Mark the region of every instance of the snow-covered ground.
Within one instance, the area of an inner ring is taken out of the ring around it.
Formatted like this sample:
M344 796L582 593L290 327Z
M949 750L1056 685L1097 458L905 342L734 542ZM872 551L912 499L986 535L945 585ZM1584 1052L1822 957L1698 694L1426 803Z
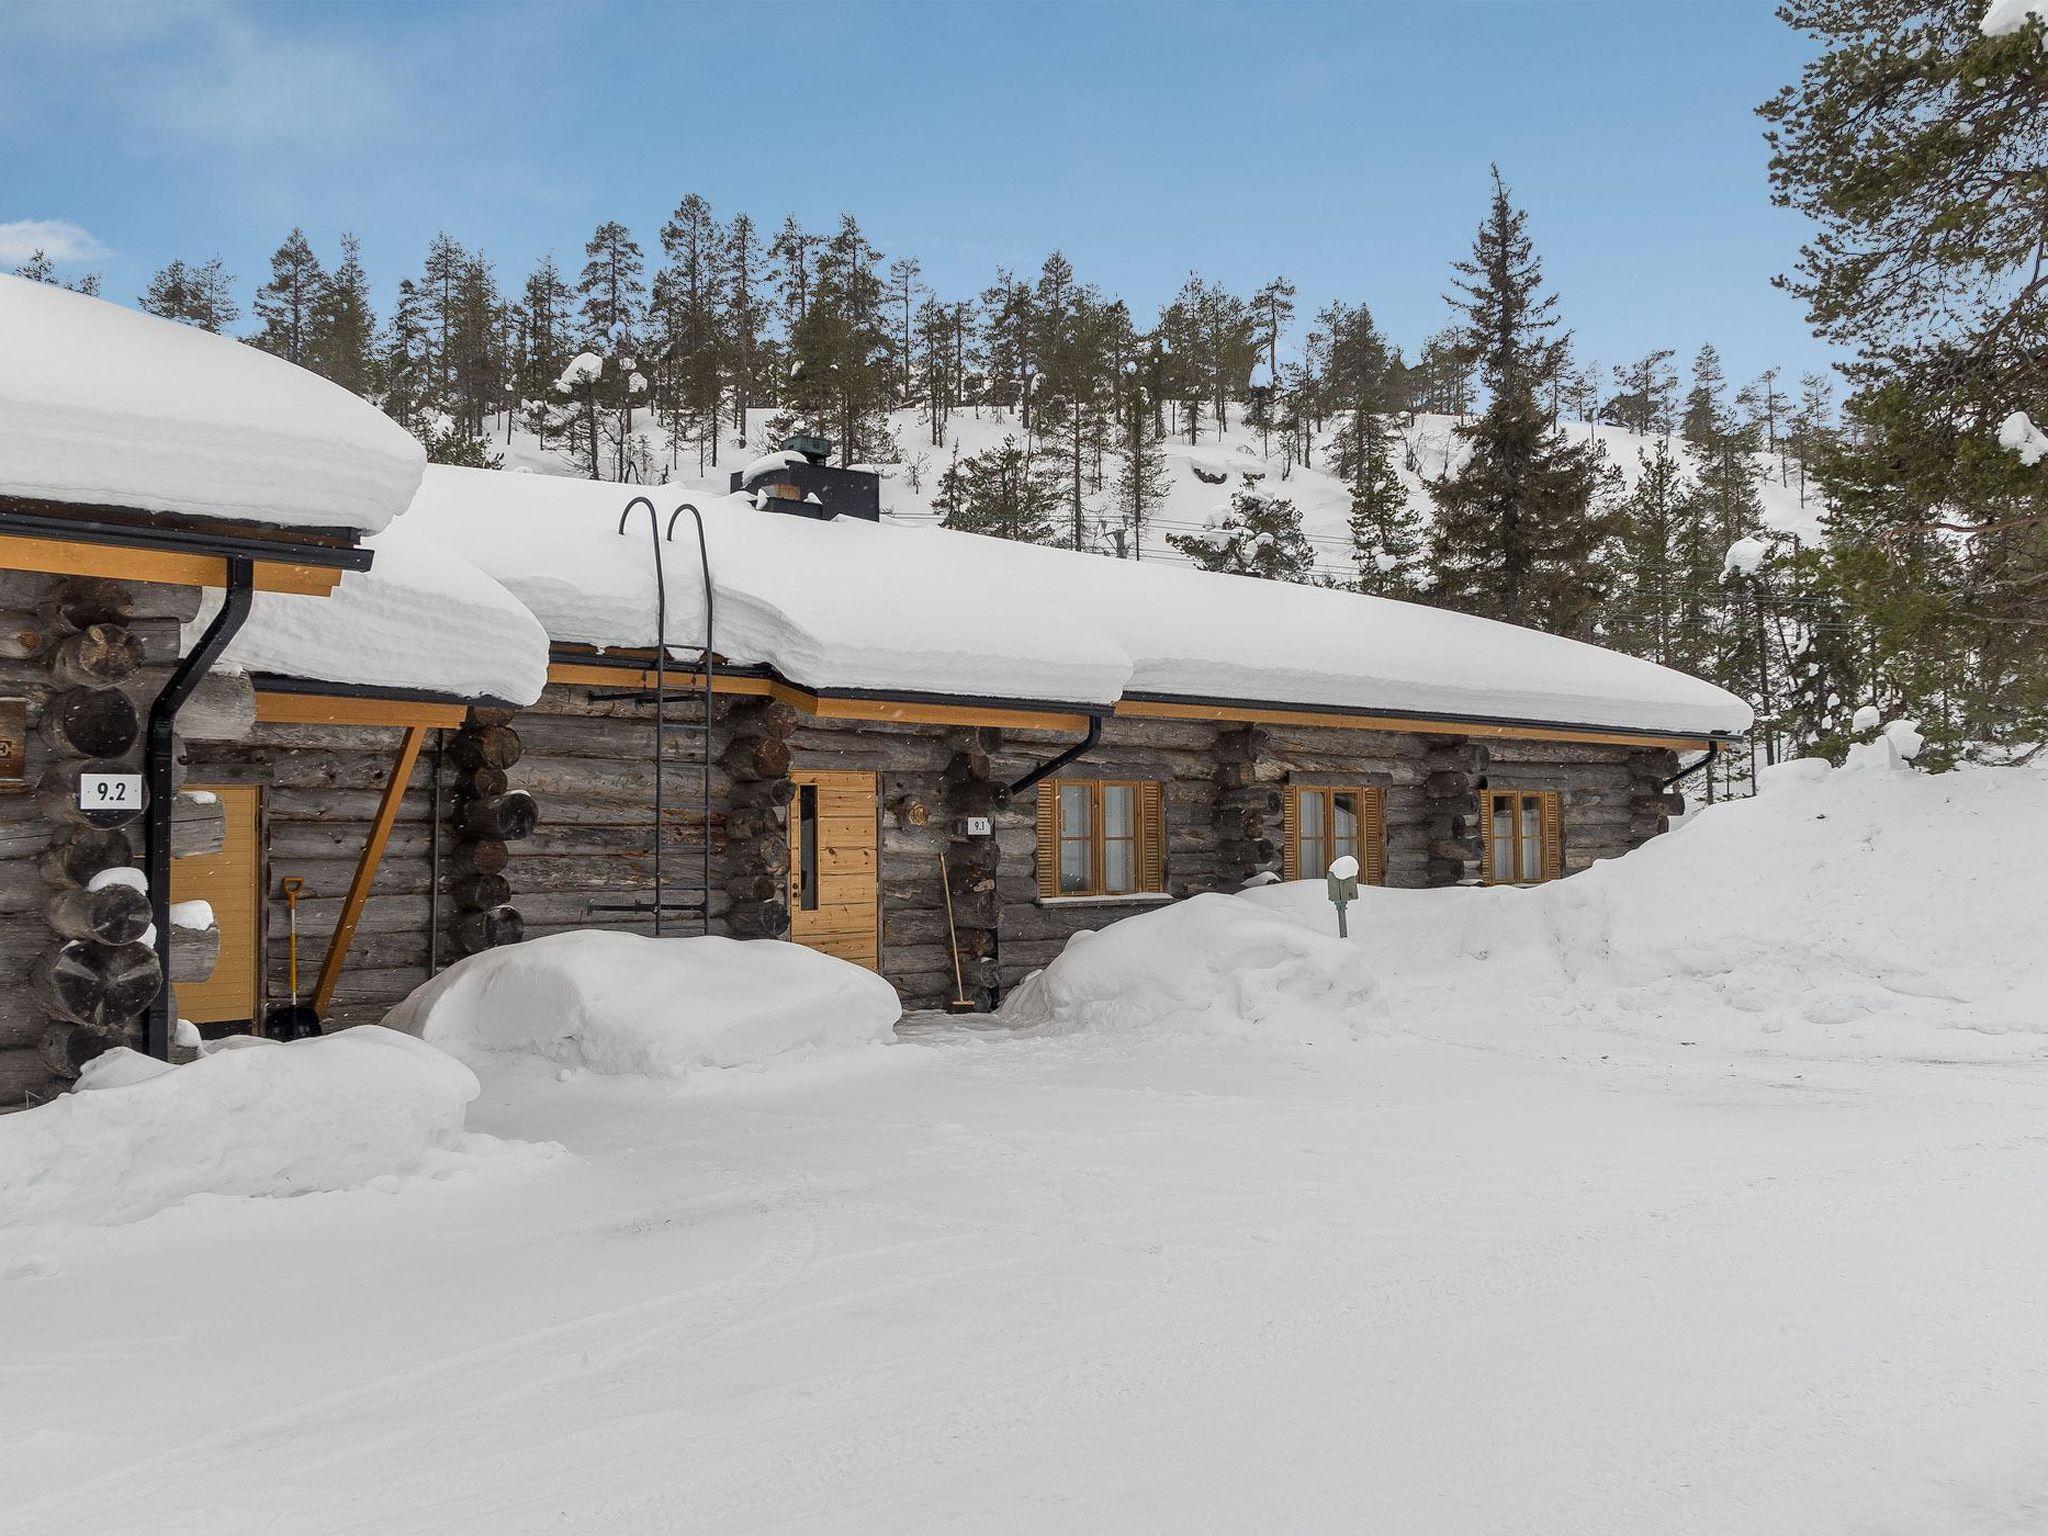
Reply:
M1194 445L1182 435L1162 442L1167 491L1164 504L1146 525L1143 558L1182 562L1166 535L1201 531L1247 484L1294 501L1315 554L1317 575L1347 581L1356 575L1349 530L1350 488L1333 474L1332 424L1314 450L1312 469L1285 463L1279 438L1244 426L1242 407L1233 407L1229 429L1219 437L1207 415ZM930 505L941 476L956 454L967 457L1024 435L1014 411L985 407L952 416L944 446L931 445L928 426L917 410L897 410L888 418L900 461L882 466L884 516L925 525L937 519ZM1398 476L1425 524L1434 517L1429 482L1456 469L1466 455L1452 416L1421 414L1397 419L1392 450ZM745 467L768 442L772 410L749 412L748 448L735 445L729 430L719 466L699 474L696 447L671 455L664 432L650 423L636 425L659 474L699 494L723 494L733 470ZM1815 544L1820 536L1818 492L1802 493L1799 467L1780 456L1760 453L1758 495L1766 528ZM1607 425L1566 424L1564 430L1574 441L1594 440L1629 489L1635 485L1657 439ZM515 427L508 441L501 416L490 449L503 455L505 468L560 475L576 473L568 455ZM1104 490L1098 492L1084 469L1084 501L1093 514L1117 522L1109 508L1118 459L1113 452L1104 459ZM1692 463L1683 441L1674 436L1666 444L1687 473Z
M0 1226L0 1528L13 1536L143 1533L1154 1533L2000 1533L2048 1528L2047 1026L2037 928L2048 880L2025 854L2048 832L2048 772L2012 769L1930 777L1878 767L1780 774L1757 800L1710 809L1641 854L1546 890L1367 893L1344 946L1313 887L1277 887L1134 918L1055 963L1013 1029L934 1024L889 1045L673 1080L563 1072L547 1054L472 1053L483 1083L465 1132L550 1144L296 1199L199 1198L127 1226ZM1197 997L1172 956L1190 945L1207 969Z

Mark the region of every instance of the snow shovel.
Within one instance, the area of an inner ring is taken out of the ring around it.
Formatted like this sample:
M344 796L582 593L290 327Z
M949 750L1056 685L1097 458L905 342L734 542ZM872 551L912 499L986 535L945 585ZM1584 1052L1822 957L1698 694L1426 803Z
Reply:
M938 858L948 922L949 944L956 982L955 997L947 1002L947 1012L955 1014L964 1014L977 1012L977 1005L965 996L949 878L943 853Z
M296 919L296 907L305 882L300 877L284 877L279 888L286 899L289 915L288 973L290 1005L271 1008L265 1019L264 1032L271 1038L286 1042L322 1033L320 1017L314 1009L299 1003L298 960L298 941Z

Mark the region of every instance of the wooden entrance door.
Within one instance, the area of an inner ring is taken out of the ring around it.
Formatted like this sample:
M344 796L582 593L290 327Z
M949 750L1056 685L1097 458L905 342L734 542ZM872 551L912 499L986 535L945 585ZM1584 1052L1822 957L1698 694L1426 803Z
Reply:
M879 969L879 909L878 902L879 816L877 776L870 772L795 769L791 776L798 790L791 814L790 906L794 941L873 969Z
M175 985L178 1016L200 1024L256 1020L260 995L260 918L262 887L260 844L260 788L248 785L214 786L187 785L187 790L217 795L225 812L225 838L218 853L173 859L171 866L171 897L174 902L205 900L210 904L221 937L217 963L208 980Z

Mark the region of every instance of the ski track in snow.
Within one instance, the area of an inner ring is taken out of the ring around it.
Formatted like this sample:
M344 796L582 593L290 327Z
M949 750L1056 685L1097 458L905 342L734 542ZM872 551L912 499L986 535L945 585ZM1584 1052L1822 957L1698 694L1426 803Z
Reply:
M1449 1040L1402 1019L1360 1043L1320 1049L1153 1037L1006 1037L945 1030L847 1060L683 1090L495 1065L471 1126L494 1134L561 1140L573 1155L370 1192L266 1202L196 1201L128 1228L0 1232L0 1526L12 1536L190 1533L1149 1532L2015 1532L2039 1529L2048 1479L2048 1310L2038 1192L2048 1172L2048 1083L2033 1064L1770 1061L1551 1024Z

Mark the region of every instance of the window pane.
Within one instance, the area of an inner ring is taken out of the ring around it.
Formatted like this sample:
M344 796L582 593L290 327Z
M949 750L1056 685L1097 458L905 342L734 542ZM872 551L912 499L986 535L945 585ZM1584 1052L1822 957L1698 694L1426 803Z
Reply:
M1320 877L1326 872L1327 866L1324 821L1325 800L1322 794L1312 790L1303 790L1296 793L1297 830L1300 864L1299 877L1309 879Z
M1332 845L1331 859L1348 855L1354 858L1359 857L1359 817L1358 796L1352 793L1340 793L1333 796Z
M1524 883L1541 879L1542 869L1539 840L1541 820L1539 803L1533 796L1523 799L1520 832L1521 841L1520 876Z
M1065 838L1087 839L1092 835L1091 816L1091 786L1084 784L1061 784L1060 789L1060 835Z
M1134 839L1110 839L1104 842L1104 890L1110 894L1122 894L1134 892L1137 886L1136 843Z
M1496 883L1511 883L1514 879L1515 823L1511 799L1495 799L1492 804L1492 825L1491 836L1492 868L1488 877Z
M1063 838L1060 843L1059 889L1064 894L1086 894L1090 889L1092 874L1090 867L1091 859L1091 846L1088 841Z
M1136 790L1130 785L1105 785L1102 790L1103 806L1104 834L1106 838L1127 838L1135 835L1135 816Z

